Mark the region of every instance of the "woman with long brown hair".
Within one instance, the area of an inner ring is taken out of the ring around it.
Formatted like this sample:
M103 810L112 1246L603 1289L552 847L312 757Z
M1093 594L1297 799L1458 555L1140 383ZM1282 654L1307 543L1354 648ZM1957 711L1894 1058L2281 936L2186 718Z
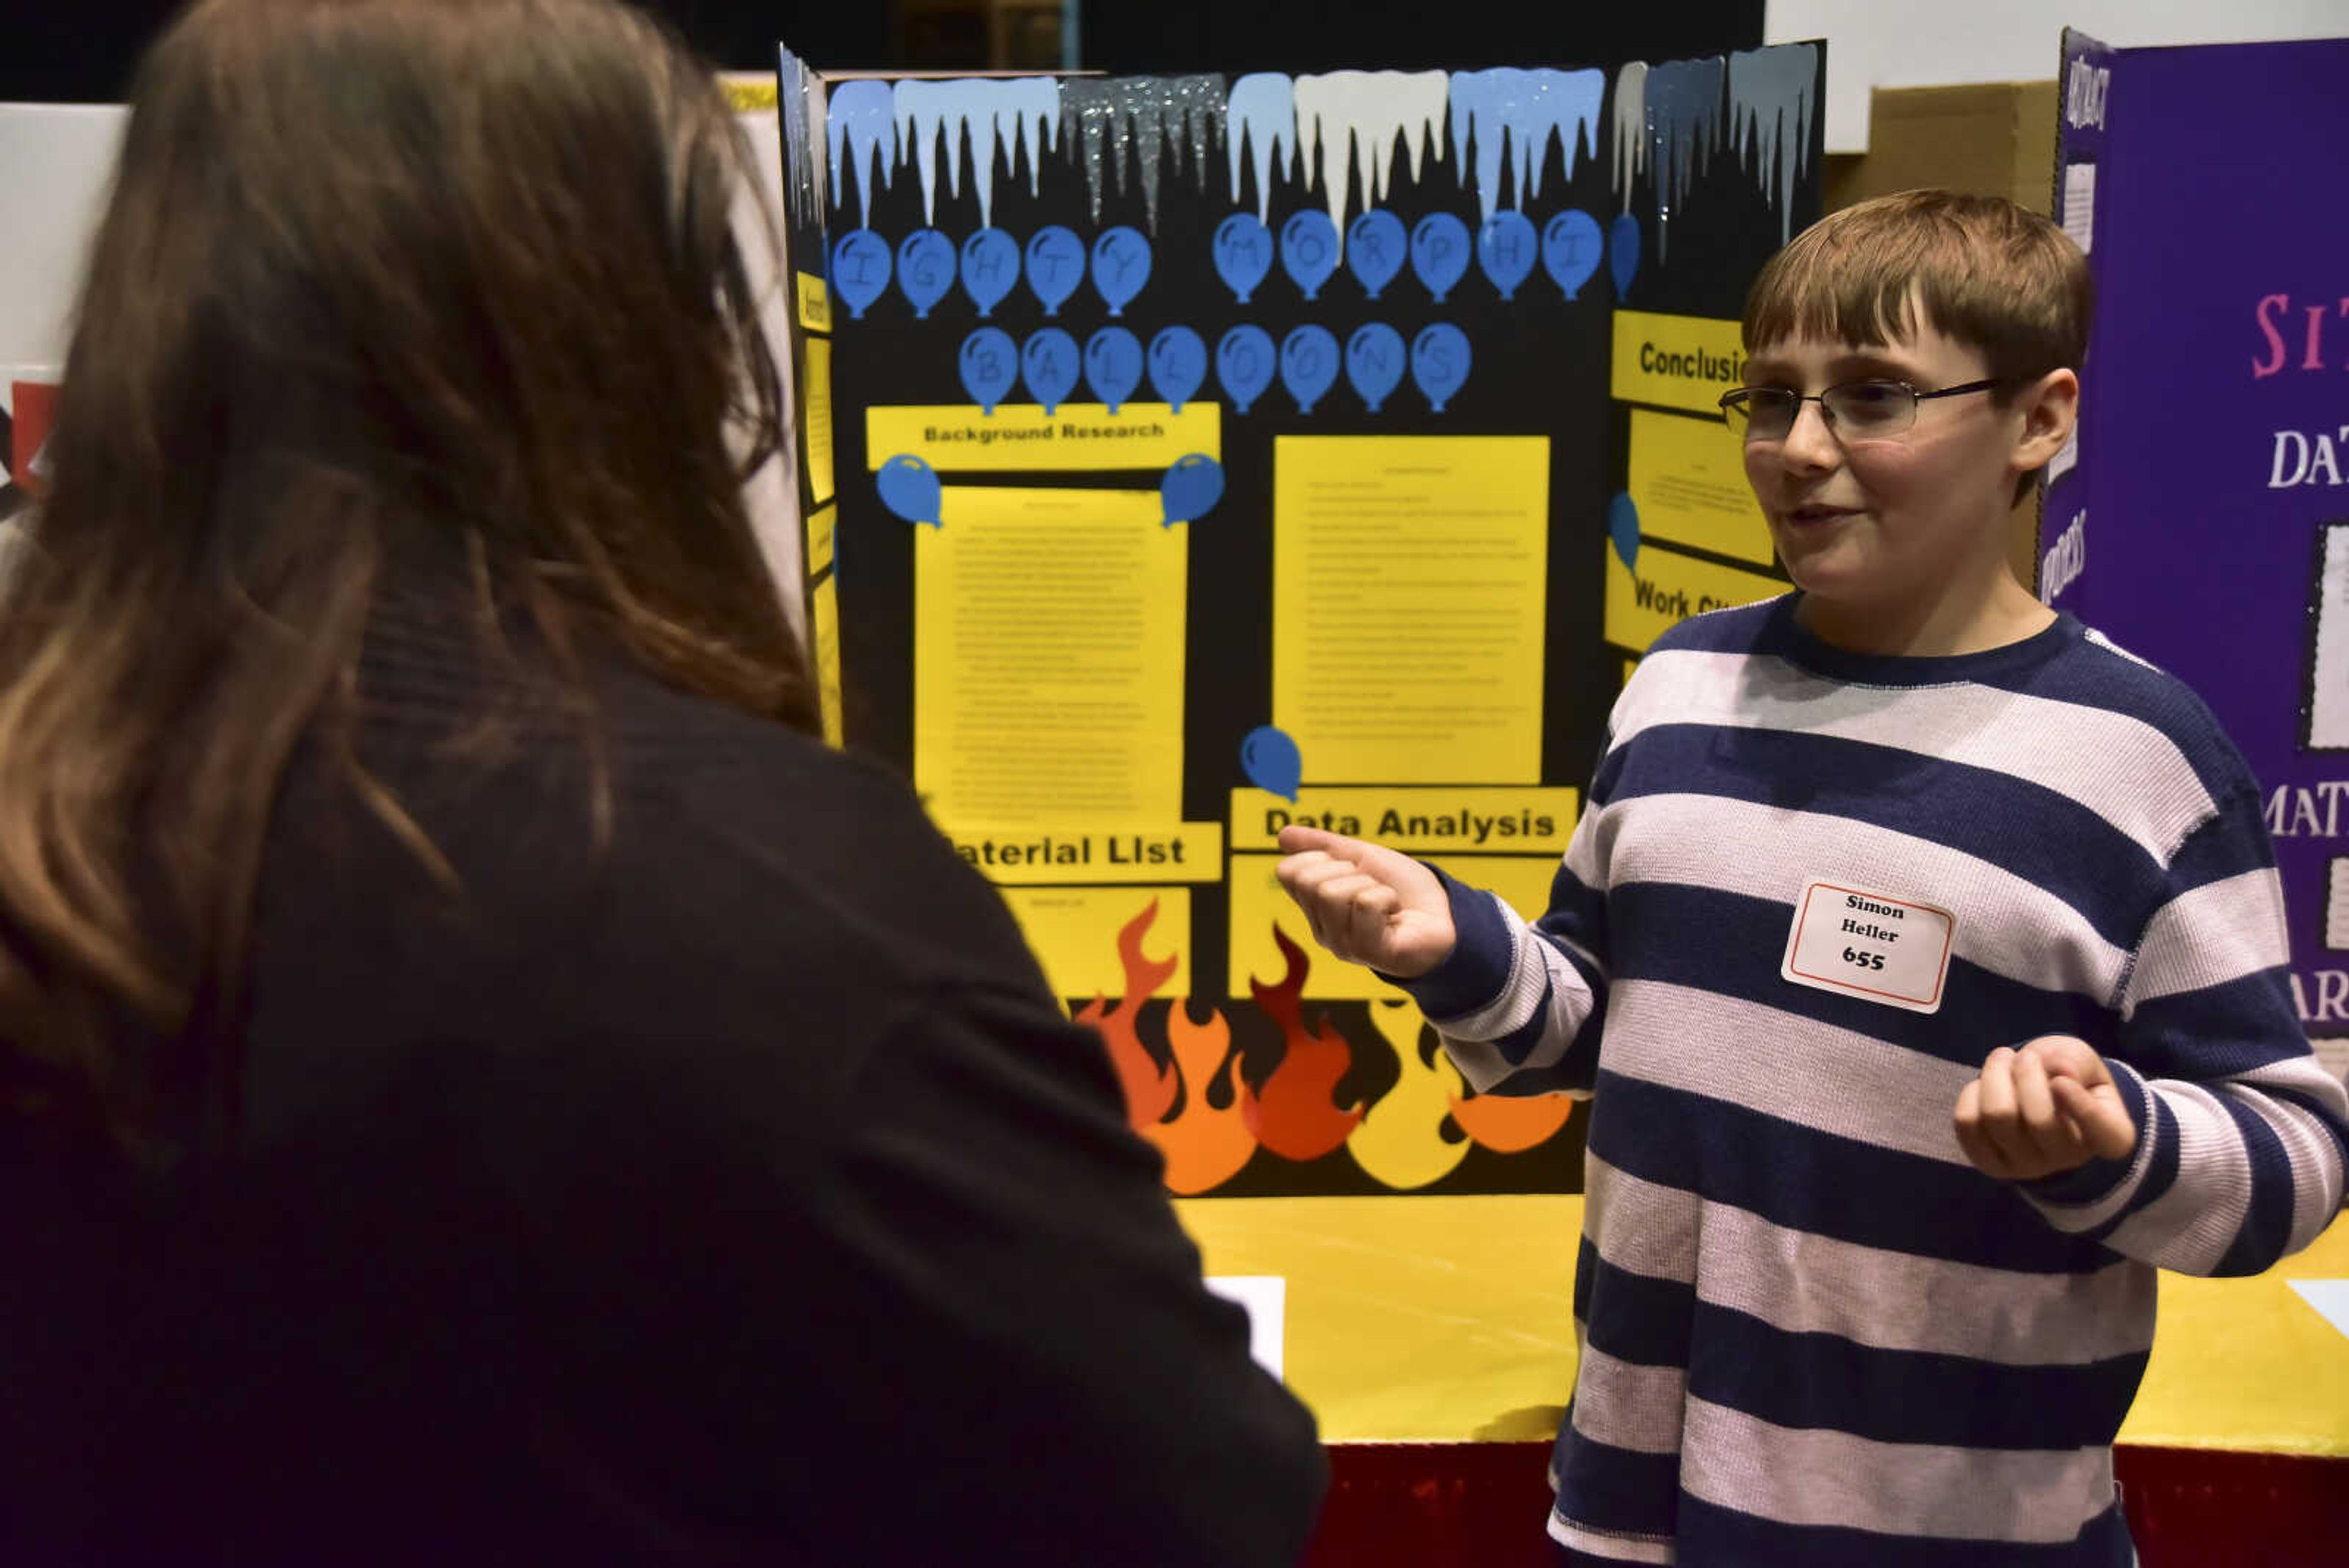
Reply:
M113 197L96 243L50 448L53 484L0 591L0 1553L8 1562L1278 1563L1295 1559L1322 1485L1309 1417L1247 1361L1238 1314L1208 1295L1093 1037L1065 1023L995 895L957 863L900 782L815 742L807 668L743 514L741 475L776 448L776 389L729 213L743 171L737 135L709 77L657 24L605 0L208 0L178 22L142 66Z

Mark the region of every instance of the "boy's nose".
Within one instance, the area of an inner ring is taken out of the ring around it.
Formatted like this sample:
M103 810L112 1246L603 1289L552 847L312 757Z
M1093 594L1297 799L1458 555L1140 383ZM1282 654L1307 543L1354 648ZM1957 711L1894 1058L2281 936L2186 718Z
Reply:
M1793 424L1781 443L1781 459L1788 468L1806 471L1834 467L1840 462L1843 451L1827 423L1822 406L1808 400L1797 407Z

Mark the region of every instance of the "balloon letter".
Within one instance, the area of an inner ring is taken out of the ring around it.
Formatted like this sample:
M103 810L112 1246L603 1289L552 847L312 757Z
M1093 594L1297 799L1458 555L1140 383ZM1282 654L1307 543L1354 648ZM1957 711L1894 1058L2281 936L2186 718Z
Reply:
M851 306L853 318L862 318L865 310L888 286L892 271L890 251L886 242L870 229L857 229L843 236L833 252L833 286Z
M1248 303L1252 293L1269 273L1274 245L1269 232L1254 214L1241 213L1226 218L1216 230L1212 249L1216 269L1240 304Z
M1244 738L1240 750L1244 774L1256 786L1296 803L1301 780L1301 758L1296 741L1284 731L1272 725L1259 726Z
M1119 225L1104 232L1096 241L1092 251L1092 275L1096 290L1109 306L1109 315L1117 317L1148 280L1152 267L1151 243L1135 229Z

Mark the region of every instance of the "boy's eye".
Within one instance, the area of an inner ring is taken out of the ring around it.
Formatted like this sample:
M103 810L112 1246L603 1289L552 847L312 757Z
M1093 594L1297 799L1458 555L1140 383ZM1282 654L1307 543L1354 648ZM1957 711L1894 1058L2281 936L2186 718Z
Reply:
M1913 406L1913 393L1904 384L1888 380L1867 380L1841 385L1829 389L1823 399L1840 423L1863 426L1896 421Z
M1795 389L1781 387L1757 386L1744 389L1745 410L1754 418L1764 421L1790 421L1802 400L1802 395Z

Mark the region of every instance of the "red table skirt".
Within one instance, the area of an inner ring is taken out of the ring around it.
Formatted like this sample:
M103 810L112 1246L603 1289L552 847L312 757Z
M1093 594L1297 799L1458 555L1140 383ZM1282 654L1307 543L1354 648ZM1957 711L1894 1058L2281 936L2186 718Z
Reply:
M1545 1470L1549 1444L1347 1444L1330 1447L1333 1485L1305 1568L1551 1568L1541 1524L1549 1501ZM2337 1568L2349 1562L2349 1460L2211 1450L2124 1447L2116 1450L2116 1469L2142 1568Z

